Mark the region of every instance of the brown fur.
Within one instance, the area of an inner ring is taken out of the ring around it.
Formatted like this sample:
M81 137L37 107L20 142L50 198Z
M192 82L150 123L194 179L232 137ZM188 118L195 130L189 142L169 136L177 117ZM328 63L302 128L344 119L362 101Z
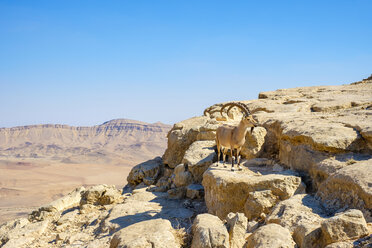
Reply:
M232 166L231 170L234 170L234 166L233 151L235 148L237 152L236 156L238 163L239 169L241 169L240 165L240 161L239 154L241 149L245 142L245 137L249 127L253 128L257 126L257 123L252 116L253 115L248 115L241 120L238 126L222 126L216 129L216 136L217 152L218 156L217 167L220 160L220 154L221 148L223 155L223 162L225 163L226 154L228 149L230 149L230 155L232 159Z

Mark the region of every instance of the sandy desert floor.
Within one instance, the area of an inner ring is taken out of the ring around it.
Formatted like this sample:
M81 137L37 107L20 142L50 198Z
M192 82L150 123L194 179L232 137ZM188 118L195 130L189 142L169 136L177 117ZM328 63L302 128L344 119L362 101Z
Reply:
M20 217L25 216L33 210L44 204L48 203L70 192L77 187L101 184L116 185L117 188L122 188L126 183L126 178L134 164L113 165L91 164L70 164L56 163L47 161L33 160L15 160L0 160L0 224L8 220Z

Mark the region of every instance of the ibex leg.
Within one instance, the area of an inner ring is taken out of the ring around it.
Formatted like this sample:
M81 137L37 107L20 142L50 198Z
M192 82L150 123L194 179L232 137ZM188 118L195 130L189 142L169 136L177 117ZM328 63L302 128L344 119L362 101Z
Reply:
M238 148L237 151L237 157L238 169L241 170L242 170L242 167L240 165L240 156L239 155L241 148Z
M234 171L235 170L234 165L233 149L230 149L230 151L232 163L231 171Z

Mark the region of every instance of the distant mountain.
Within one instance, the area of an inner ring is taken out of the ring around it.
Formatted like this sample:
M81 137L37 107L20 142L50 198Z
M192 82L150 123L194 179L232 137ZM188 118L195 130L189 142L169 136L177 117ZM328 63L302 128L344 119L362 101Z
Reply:
M54 124L34 125L9 128L0 128L0 159L19 158L33 158L68 163L94 163L129 164L151 158L158 155L162 155L166 147L166 136L171 126L159 122L151 124L133 120L123 119L115 119L96 126L88 127L76 127L65 125Z

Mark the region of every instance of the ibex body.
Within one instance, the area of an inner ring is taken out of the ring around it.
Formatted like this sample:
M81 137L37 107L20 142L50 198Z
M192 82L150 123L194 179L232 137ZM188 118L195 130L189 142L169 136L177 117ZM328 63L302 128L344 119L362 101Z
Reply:
M244 145L246 140L245 138L249 128L253 129L257 124L250 112L247 106L241 103L229 103L224 105L221 109L221 115L223 110L225 106L231 105L228 111L234 106L238 107L242 110L244 114L242 119L238 125L239 126L222 126L216 129L216 136L217 152L218 156L217 167L220 160L220 153L222 148L223 157L223 161L225 164L226 155L229 148L232 161L232 166L231 170L235 171L234 170L234 165L233 150L236 149L236 156L239 169L241 169L240 163L240 159L239 154L243 145Z

